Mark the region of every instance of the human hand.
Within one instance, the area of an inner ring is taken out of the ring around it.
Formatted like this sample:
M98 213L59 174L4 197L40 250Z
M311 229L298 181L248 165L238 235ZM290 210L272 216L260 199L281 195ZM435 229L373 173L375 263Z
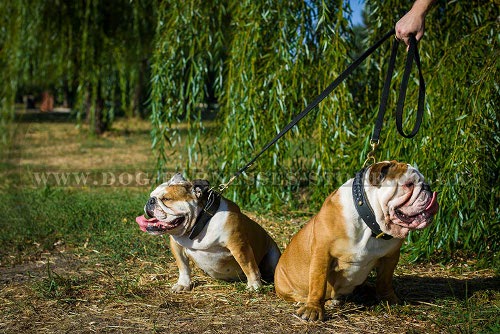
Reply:
M403 16L395 25L396 39L404 42L408 46L407 51L409 47L409 39L410 35L414 35L418 43L418 41L424 36L425 18L427 12L434 1L435 0L415 0L415 1L410 11Z
M396 39L403 41L409 48L409 39L410 35L414 35L417 41L418 41L423 37L425 28L425 14L415 10L412 8L409 12L402 17L396 24L395 29L396 35Z

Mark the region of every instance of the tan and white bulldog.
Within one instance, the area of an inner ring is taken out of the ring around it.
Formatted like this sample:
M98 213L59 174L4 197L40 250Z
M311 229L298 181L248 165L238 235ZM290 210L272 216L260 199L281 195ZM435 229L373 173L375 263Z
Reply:
M169 181L159 186L150 194L150 198L144 209L149 218L142 216L137 217L136 221L143 231L158 235L170 234L170 247L179 269L179 277L177 283L171 288L175 292L185 291L192 288L189 258L211 277L227 281L247 280L247 289L258 290L262 285L261 279L267 282L272 282L276 265L280 256L280 251L275 242L262 227L242 213L237 205L231 201L220 196L208 210L207 203L210 191L208 182L204 180L196 180L191 183L183 178L181 174L175 174ZM206 225L195 227L203 216L207 217Z
M400 256L400 248L404 239L411 230L421 229L427 226L438 209L435 193L431 192L421 173L410 165L394 161L375 163L358 178L359 189L364 190L365 197L371 207L376 228L382 231L386 239L377 238L358 213L356 205L369 205L360 200L358 204L354 204L353 187L354 179L350 179L344 185L327 197L321 209L291 240L280 259L275 272L275 290L282 299L306 303L296 311L305 320L324 320L324 302L331 299L336 305L340 296L350 294L355 287L364 283L372 269L377 269L376 292L379 299L394 303L399 302L392 286L392 277Z

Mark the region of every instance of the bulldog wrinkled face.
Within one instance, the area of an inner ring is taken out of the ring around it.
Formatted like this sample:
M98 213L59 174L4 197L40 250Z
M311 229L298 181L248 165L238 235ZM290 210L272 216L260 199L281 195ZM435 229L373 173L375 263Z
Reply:
M438 212L437 194L431 191L430 186L426 184L423 175L415 168L407 164L392 161L378 163L372 166L369 173L369 181L371 185L377 187L377 200L383 214L384 223L381 225L381 229L385 232L397 238L405 238L411 230L422 229L426 227L432 222L432 217Z
M145 214L150 217L141 216L136 218L136 221L139 225L142 231L157 235L168 233L174 235L182 235L191 230L201 209L199 202L200 198L205 190L208 189L208 182L199 180L192 183L183 178L181 174L177 173L169 181L158 186L150 195L150 197L144 208Z

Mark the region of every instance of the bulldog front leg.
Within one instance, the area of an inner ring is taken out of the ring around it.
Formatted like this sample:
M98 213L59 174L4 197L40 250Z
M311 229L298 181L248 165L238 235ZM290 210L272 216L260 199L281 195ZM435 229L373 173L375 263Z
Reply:
M381 300L386 301L390 304L395 304L399 303L399 299L396 295L394 291L392 283L394 271L396 267L399 260L400 253L400 249L398 247L397 251L383 258L379 259L376 269L377 274L376 283L376 294L378 299Z
M303 319L309 321L324 320L324 306L328 272L331 262L331 258L328 253L315 251L312 255L311 258L309 274L309 289L306 304L297 310L297 315Z
M179 277L177 282L172 288L172 292L177 292L188 291L192 289L191 281L190 277L191 271L189 264L189 259L186 254L183 247L178 244L173 238L174 237L170 236L170 247L175 259L177 266L179 270Z
M252 290L257 290L262 287L261 276L260 271L255 259L254 253L251 246L246 242L240 241L235 242L228 243L228 248L233 256L240 266L244 273L247 279L247 289Z

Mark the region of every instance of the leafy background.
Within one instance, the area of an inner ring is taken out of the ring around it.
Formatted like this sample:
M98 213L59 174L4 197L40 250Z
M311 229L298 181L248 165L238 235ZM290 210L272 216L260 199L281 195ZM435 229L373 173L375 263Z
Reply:
M3 145L9 145L16 104L25 94L51 90L76 113L77 124L88 124L90 135L100 135L111 128L116 117L150 117L152 125L152 147L159 179L172 164L189 177L203 173L214 185L226 181L342 71L355 56L392 27L413 2L365 0L364 25L353 27L349 22L351 11L347 1L198 1L116 1L112 3L90 0L83 2L52 0L0 2L0 68L0 108ZM378 158L405 161L418 166L439 194L440 210L431 228L411 235L407 252L414 258L480 255L487 262L498 263L500 210L499 163L498 156L500 137L498 70L499 66L498 1L436 1L426 20L426 35L419 45L427 86L425 117L420 133L411 141L397 136L391 113L386 115ZM368 140L376 114L391 43L387 43L314 111L262 157L226 194L249 209L288 213L299 210L316 211L328 193L342 184L360 168L369 149ZM417 83L408 90L405 124L412 124L416 102ZM394 105L397 91L393 88L390 104ZM398 69L402 68L403 52L401 47ZM173 145L179 154L167 155ZM402 73L400 69L395 75L395 86Z

